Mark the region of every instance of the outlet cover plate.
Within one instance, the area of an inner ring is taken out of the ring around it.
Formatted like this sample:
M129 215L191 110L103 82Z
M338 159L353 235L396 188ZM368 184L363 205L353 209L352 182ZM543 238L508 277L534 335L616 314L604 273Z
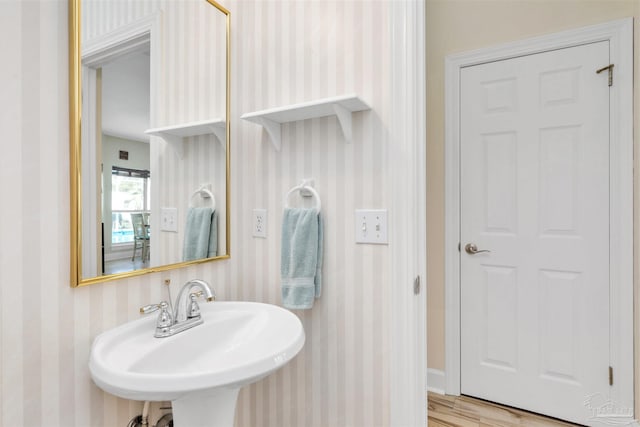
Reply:
M355 237L356 243L373 244L388 244L387 221L387 209L359 209L355 211Z
M254 237L265 238L267 237L267 209L253 209L253 215L252 228Z

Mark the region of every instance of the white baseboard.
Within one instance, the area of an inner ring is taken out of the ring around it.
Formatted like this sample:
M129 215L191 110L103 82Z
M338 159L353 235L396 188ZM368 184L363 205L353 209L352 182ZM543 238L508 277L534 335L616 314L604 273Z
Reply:
M443 395L445 394L445 371L429 368L427 370L427 391Z

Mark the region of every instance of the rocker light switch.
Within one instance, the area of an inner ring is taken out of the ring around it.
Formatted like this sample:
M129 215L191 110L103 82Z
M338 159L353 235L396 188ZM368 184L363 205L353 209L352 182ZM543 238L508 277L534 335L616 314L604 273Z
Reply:
M355 223L356 243L377 244L388 244L387 227L387 209L383 210L355 210Z

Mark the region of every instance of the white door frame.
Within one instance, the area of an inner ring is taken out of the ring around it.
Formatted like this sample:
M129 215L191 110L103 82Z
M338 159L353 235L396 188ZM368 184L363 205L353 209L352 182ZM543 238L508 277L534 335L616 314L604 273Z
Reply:
M445 60L445 380L445 390L447 394L460 395L460 254L458 246L460 241L460 72L464 67L601 41L610 41L610 62L615 64L613 85L610 89L610 302L611 309L610 336L611 363L614 370L614 383L611 389L610 399L629 409L634 409L633 339L633 113L633 18L625 19L449 56Z

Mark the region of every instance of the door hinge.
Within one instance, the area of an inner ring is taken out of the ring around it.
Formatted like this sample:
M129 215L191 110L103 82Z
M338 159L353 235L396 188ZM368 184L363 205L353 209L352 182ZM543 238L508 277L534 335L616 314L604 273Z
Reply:
M599 74L606 70L608 70L608 86L611 87L613 83L613 72L614 64L610 64L607 66L597 70L596 73Z
M417 295L419 294L421 289L420 280L420 276L416 276L414 280L413 287L413 291L415 295Z
M610 365L608 369L609 377L609 385L612 386L613 384L613 369Z

